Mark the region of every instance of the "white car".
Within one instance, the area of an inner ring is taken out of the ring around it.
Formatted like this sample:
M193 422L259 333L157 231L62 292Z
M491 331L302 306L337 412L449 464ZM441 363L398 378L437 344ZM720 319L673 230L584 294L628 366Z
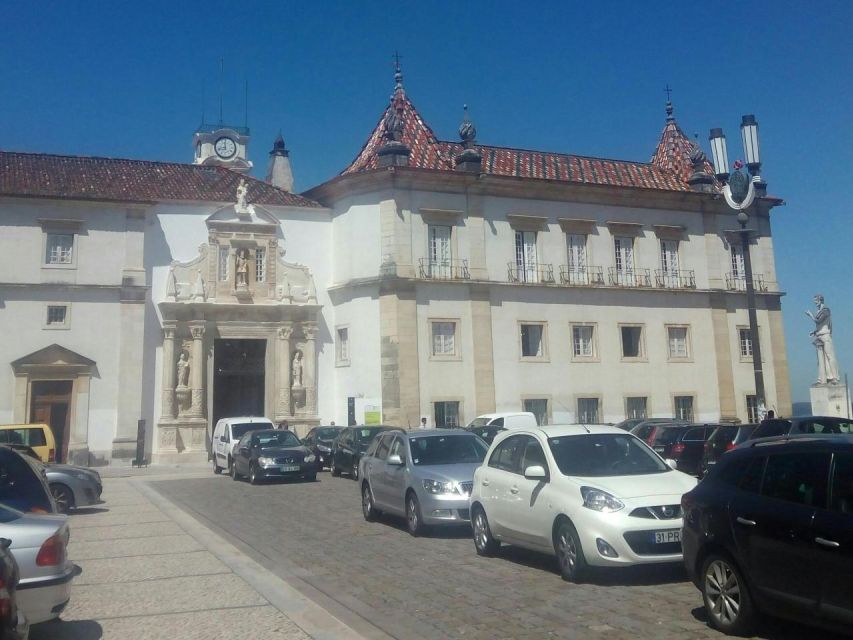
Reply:
M696 486L696 479L673 469L671 461L665 461L638 438L615 427L574 425L562 426L556 425L502 432L495 439L482 466L476 470L470 500L472 527L476 551L481 555L493 555L503 542L556 555L563 579L581 582L589 566L618 566L652 563L681 562L681 496Z
M235 447L243 435L250 431L259 430L276 429L275 425L268 419L263 417L244 416L246 417L232 417L220 419L215 425L211 439L211 445L213 456L213 471L217 475L226 469L230 475Z

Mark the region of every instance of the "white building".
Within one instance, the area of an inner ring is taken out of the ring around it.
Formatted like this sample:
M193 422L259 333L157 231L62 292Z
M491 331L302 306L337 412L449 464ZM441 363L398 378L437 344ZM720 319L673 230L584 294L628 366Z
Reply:
M460 128L463 144L439 141L403 91L399 78L391 104L356 159L342 174L300 196L292 193L291 162L280 138L271 153L270 184L246 177L248 130L200 128L193 165L0 152L0 327L7 338L0 346L0 422L50 421L69 460L91 464L126 463L135 456L138 420L146 421L146 451L159 461L206 459L210 424L220 416L259 412L303 430L314 424L377 421L413 428L426 416L430 424L461 424L484 412L527 408L544 421L614 422L629 416L681 416L699 420L750 419L754 390L741 249L728 232L737 225L717 192L706 161L694 151L670 114L651 163L618 161L478 145L468 118ZM752 216L760 233L752 249L753 269L761 278L757 299L768 407L790 414L790 393L769 212L780 200L763 197Z

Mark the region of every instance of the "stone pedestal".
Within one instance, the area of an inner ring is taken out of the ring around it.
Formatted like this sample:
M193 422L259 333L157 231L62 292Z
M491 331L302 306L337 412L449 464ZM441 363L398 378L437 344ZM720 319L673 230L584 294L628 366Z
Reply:
M191 463L204 463L208 461L207 440L208 425L205 418L179 418L172 421L158 424L155 436L154 453L152 461L155 464L169 464L182 462Z
M840 417L846 418L850 413L850 400L846 386L842 384L815 384L810 387L811 411L813 415L817 416Z

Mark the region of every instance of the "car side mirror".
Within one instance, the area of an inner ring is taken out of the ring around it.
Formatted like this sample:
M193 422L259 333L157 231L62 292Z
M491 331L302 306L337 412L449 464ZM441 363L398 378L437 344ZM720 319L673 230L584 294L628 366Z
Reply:
M397 454L393 454L388 456L387 461L388 464L394 466L403 466L405 463L401 456Z
M224 443L228 443L228 439L227 435L221 435L220 437L220 441Z
M672 459L666 459L665 461L668 466L673 470L677 470L678 466L678 464L676 460Z
M524 472L524 476L526 479L537 480L543 480L548 476L543 466L539 465L533 465L527 467Z

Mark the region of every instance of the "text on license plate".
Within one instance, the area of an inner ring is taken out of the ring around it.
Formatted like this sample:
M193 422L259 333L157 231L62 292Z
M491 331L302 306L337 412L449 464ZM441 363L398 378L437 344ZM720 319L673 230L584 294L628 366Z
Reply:
M681 542L681 532L678 528L673 530L657 531L651 533L652 542L656 544L662 544L676 542Z
M300 466L298 465L284 465L279 468L283 472L287 472L300 471Z

